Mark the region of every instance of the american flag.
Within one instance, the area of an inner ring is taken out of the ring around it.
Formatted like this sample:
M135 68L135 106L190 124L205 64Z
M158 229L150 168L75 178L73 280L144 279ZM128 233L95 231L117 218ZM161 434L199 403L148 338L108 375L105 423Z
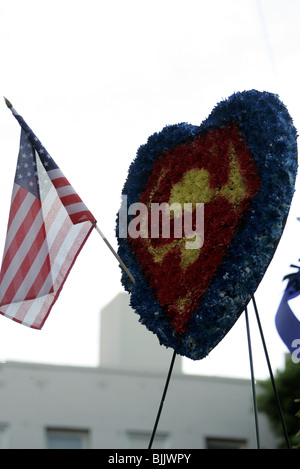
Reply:
M12 108L13 113L21 126L20 146L11 202L6 239L0 276L0 313L13 320L32 328L41 329L47 318L81 249L91 233L96 221L54 161L20 115Z

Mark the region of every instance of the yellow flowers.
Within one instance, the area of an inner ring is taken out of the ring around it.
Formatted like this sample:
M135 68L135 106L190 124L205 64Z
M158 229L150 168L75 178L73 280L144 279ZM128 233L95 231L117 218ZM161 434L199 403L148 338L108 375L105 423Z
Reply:
M227 184L221 187L214 188L210 187L210 174L207 170L203 169L194 168L185 173L181 181L173 186L169 202L171 204L175 202L182 205L188 202L195 204L198 203L206 203L211 201L218 197L223 196L227 198L234 206L238 206L241 200L247 195L245 185L241 175L239 162L234 149L231 144L229 162L229 176Z

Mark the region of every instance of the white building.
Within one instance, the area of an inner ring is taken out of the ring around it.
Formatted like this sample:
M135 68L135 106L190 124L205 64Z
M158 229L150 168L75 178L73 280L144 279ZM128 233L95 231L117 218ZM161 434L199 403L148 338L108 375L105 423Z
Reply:
M101 367L82 367L49 365L30 363L8 362L0 365L0 448L19 449L67 448L116 449L143 448L147 449L161 399L173 351L159 346L156 338L137 322L137 318L129 308L127 293L121 293L101 312ZM256 448L256 438L251 385L250 380L188 375L181 373L181 358L177 356L152 449L237 448ZM264 415L259 415L260 440L262 448L275 448L276 442Z

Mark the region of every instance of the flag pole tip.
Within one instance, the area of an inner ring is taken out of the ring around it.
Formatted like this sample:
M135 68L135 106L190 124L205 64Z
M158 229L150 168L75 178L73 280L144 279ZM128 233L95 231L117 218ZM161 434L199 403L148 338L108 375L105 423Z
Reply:
M12 109L13 106L12 105L8 99L4 97L5 102L8 108L11 109Z

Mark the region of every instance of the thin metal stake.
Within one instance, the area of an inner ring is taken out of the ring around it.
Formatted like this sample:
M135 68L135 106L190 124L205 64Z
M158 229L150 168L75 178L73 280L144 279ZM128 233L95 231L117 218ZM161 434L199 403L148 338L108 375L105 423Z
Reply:
M283 417L282 409L281 406L276 386L271 366L267 349L259 317L256 302L254 296L252 296L252 299L256 316L257 321L260 333L263 346L268 366L271 381L274 393L276 400L278 410L285 438L287 447L288 449L292 449L291 448L286 427Z
M159 408L158 412L154 426L149 444L148 449L151 449L152 445L155 435L158 424L163 406L168 387L172 372L176 356L176 352L174 350L173 354L166 382Z
M245 314L247 333L248 342L249 356L250 363L251 377L252 389L253 399L254 411L255 421L256 437L257 445L257 449L260 449L259 426L258 423L257 400L256 401L255 381L253 364L253 360L251 342L250 334L249 321L247 308L247 306L245 310Z

